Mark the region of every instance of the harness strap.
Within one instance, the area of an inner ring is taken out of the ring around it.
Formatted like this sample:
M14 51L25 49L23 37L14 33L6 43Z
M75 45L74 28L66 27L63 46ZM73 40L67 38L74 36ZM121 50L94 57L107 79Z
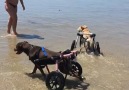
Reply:
M42 50L45 56L47 56L47 53L44 47L42 47Z

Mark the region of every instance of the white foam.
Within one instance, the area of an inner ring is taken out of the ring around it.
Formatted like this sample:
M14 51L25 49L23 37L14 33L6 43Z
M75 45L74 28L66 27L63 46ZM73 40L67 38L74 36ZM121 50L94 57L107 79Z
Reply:
M9 34L1 36L2 38L11 37L16 37L16 35Z

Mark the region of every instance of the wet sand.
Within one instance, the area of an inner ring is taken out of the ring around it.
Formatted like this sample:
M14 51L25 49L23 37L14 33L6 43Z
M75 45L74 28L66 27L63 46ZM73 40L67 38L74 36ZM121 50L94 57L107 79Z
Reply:
M83 68L83 76L87 79L82 82L76 78L69 76L68 76L64 90L128 90L129 79L128 77L129 73L128 68L128 64L126 64L122 62L117 61L115 57L110 56L110 54L105 54L105 56L98 56L88 55L83 53L78 55L78 61L81 65ZM0 46L0 53L1 51L0 58L1 56L0 63L0 85L0 89L3 90L47 90L45 83L41 74L39 71L35 75L31 76L27 75L32 71L33 67L33 64L29 61L27 56L25 54L17 55L15 54L14 49L17 42L22 41L22 38L19 38L10 37L6 38L0 38L1 39ZM43 43L38 44L36 40L32 40L35 42L31 42L32 38L31 40L27 39L27 41L39 45ZM57 48L60 49L58 46L54 46L54 47L50 49L57 51ZM54 65L50 65L52 66L49 66L50 70L53 71ZM47 72L45 68L44 70L47 75ZM63 48L60 50L64 50L64 48ZM48 46L50 45L49 43Z

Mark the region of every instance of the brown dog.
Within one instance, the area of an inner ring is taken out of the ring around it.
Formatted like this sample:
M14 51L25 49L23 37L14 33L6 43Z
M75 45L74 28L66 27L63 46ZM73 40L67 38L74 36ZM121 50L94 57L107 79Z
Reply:
M83 39L84 37L87 41L91 42L92 41L92 37L91 36L93 33L92 34L86 25L82 25L84 26L81 26L77 29L78 31L83 33Z
M36 72L36 71L38 68L44 77L45 75L43 70L41 69L46 66L44 65L51 64L55 64L55 61L51 59L49 59L50 57L55 56L60 56L60 53L58 52L51 51L45 48L39 47L41 46L36 46L28 43L27 41L22 41L24 42L20 42L15 46L17 47L13 50L16 51L16 54L21 54L23 52L29 57L29 61L30 59L34 64L35 66L32 73L31 74L37 73Z
M84 47L88 50L87 48L90 47L91 51L93 51L94 40L93 36L92 38L93 32L92 34L86 25L82 25L84 26L80 26L77 30L83 34L83 40L81 36L80 41L83 41L83 42L87 41L87 45L86 46L84 42ZM80 51L81 51L83 47L82 48L82 44L81 46L82 42L80 42ZM86 40L84 40L84 39L85 39Z

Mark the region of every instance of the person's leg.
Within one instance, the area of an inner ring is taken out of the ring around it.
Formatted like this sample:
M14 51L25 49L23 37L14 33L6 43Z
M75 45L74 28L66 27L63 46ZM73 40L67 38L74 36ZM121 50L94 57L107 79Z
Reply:
M5 4L5 9L8 13L9 14L9 18L7 28L7 33L10 34L11 32L12 21L12 17L10 16L12 16L11 12L12 14L12 9L10 7L6 2Z
M12 23L12 18L10 17L9 16L8 27L7 33L10 34Z
M14 35L18 35L17 31L16 33L17 21L17 14L15 13L14 17L13 15L13 20L12 24L13 32Z
M12 16L13 20L12 24L13 32L14 35L18 35L17 31L16 33L17 23L17 19L18 21L17 16L17 8L18 7L14 8L13 15Z
M7 11L9 14L10 18L8 24L8 31L6 32L10 32L11 26L13 30L13 32L14 35L18 35L16 31L17 23L17 6L16 8L12 7L10 7Z

